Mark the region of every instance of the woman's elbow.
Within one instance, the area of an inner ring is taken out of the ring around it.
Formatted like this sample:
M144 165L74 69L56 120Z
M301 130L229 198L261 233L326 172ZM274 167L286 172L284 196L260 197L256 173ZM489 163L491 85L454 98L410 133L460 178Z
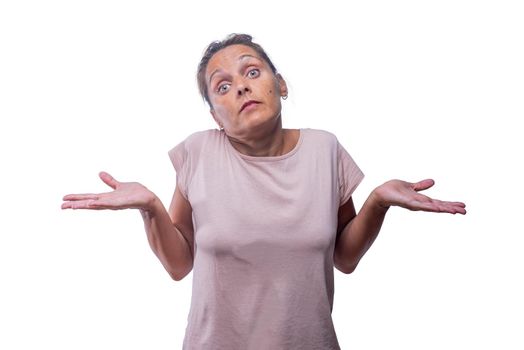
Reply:
M170 277L175 281L180 281L185 278L188 274L189 273L184 274L169 272Z
M349 274L353 273L356 268L358 264L358 262L354 263L343 263L337 262L339 263L335 263L335 267L341 272L345 274Z
M181 281L185 276L186 275L182 275L171 272L168 272L171 278L175 281Z
M167 269L166 269L171 278L176 281L180 281L186 277L191 271L192 270L192 266L190 266L183 270Z
M357 265L351 265L353 266L343 268L341 271L342 272L345 274L350 274L354 272L356 268Z

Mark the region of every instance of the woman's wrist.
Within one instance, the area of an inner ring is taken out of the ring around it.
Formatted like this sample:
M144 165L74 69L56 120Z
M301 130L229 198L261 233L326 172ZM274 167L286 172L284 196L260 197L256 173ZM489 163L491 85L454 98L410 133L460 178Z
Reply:
M144 204L140 209L141 212L146 213L150 215L155 213L158 209L159 208L160 200L153 192L149 191L149 193L146 200Z
M390 208L392 204L389 202L387 200L383 194L383 190L382 185L374 189L371 193L369 197L372 204L374 206L381 209L386 210Z

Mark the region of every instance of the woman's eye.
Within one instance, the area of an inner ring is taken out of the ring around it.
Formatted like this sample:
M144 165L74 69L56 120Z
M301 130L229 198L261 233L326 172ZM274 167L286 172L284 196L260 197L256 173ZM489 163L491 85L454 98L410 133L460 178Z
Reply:
M227 84L223 84L219 85L218 90L217 88L217 92L221 94L226 93L229 89L230 88L230 84L228 82Z
M259 76L260 74L260 73L259 69L251 69L250 71L249 69L248 76L251 78L255 78Z

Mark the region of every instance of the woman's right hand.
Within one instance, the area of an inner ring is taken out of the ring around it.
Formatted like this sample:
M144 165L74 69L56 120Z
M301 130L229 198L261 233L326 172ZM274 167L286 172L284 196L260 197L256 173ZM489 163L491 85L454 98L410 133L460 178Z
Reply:
M110 209L114 210L125 209L139 209L148 211L152 208L153 204L157 198L155 194L138 182L120 182L116 180L109 174L105 172L100 172L99 175L103 182L110 186L114 191L96 194L69 194L63 197L64 202L61 207L63 209L93 209L97 210L104 209Z

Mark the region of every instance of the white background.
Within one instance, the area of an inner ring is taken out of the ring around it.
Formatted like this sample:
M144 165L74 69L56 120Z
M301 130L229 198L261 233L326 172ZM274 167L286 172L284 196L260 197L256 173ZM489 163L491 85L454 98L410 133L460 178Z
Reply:
M169 205L176 175L166 152L194 131L216 127L197 91L194 75L201 55L207 43L233 32L248 32L266 49L292 90L283 110L284 126L318 128L333 131L367 175L353 197L358 210L372 189L392 177L415 181L432 176L437 184L425 193L436 198L467 202L467 216L410 212L397 208L390 210L379 238L351 276L336 272L333 318L342 349L523 349L524 302L521 209L522 196L522 127L516 125L524 115L524 13L517 1L416 1L306 2L260 1L256 3L223 1L3 1L0 6L0 137L2 197L0 203L0 349L180 349L190 304L192 273L179 283L171 280L149 248L138 211L61 211L61 197L68 193L109 191L96 175L103 169L121 181L141 181Z

